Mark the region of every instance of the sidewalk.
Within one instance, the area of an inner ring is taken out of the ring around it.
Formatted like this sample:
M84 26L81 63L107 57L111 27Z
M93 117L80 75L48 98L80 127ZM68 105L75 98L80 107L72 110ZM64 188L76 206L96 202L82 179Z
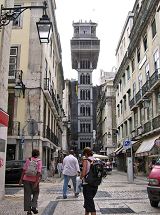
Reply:
M97 194L95 198L95 202L97 213L97 215L108 214L146 214L152 214L156 215L160 214L160 208L158 209L153 208L150 206L146 190L147 185L147 181L146 177L140 176L137 177L132 184L129 184L127 180L127 174L116 170L113 170L111 175L109 175L104 179L102 184L99 187ZM83 197L81 192L78 198L74 197L72 188L69 189L68 198L64 200L62 197L63 180L57 177L52 178L48 178L48 180L40 184L39 209L39 215L84 215L83 201ZM7 188L7 194L4 200L0 202L0 215L23 215L27 214L23 211L23 188Z

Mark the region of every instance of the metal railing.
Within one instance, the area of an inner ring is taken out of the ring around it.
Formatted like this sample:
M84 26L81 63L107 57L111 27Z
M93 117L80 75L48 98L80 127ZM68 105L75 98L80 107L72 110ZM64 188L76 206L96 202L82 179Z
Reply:
M8 135L11 136L20 136L20 122L18 121L9 121L8 130Z
M155 129L160 128L160 115L158 115L158 116L152 119L152 125L153 129Z

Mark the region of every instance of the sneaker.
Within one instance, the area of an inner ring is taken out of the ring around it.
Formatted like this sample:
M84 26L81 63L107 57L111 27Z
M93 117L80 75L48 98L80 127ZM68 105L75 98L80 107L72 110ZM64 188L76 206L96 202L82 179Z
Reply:
M34 214L38 214L38 210L36 208L32 208L31 210Z
M75 197L78 198L79 194L80 193L75 193Z
M27 215L32 215L32 213L33 212L29 211L28 210Z
M63 199L67 199L67 196L65 195L63 195Z

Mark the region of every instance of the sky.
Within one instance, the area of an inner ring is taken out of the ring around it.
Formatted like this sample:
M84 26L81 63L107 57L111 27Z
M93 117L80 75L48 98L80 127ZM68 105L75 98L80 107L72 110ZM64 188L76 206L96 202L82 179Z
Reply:
M90 20L98 24L96 32L97 36L100 40L100 52L97 67L97 69L93 71L93 85L99 85L100 71L102 69L107 72L111 72L113 67L116 66L116 61L115 54L119 39L129 11L132 11L134 4L135 0L56 0L56 15L57 25L60 36L62 51L62 62L64 74L64 79L77 79L78 76L77 71L72 69L71 58L71 54L70 41L73 36L73 28L72 23L80 20L89 22Z

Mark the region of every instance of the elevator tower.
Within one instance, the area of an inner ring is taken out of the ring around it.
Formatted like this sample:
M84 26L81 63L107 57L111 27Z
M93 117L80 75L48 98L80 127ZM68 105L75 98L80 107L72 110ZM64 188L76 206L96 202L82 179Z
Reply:
M73 26L74 32L73 36L71 40L71 51L72 69L77 70L78 74L78 85L77 87L78 105L78 149L80 153L85 147L89 147L93 148L94 141L93 134L93 93L92 74L93 70L97 68L97 65L100 48L100 40L96 36L96 30L97 24L91 21L87 22L79 22L73 22Z

